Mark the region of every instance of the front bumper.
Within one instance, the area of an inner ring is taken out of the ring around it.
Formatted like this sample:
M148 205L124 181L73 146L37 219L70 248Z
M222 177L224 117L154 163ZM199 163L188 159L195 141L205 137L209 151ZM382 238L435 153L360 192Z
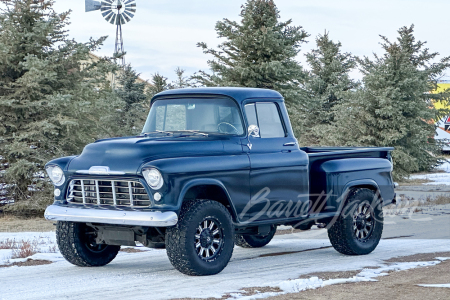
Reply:
M168 227L176 225L178 221L178 215L174 212L166 212L156 211L152 212L146 211L131 211L113 210L77 207L70 207L54 205L50 205L46 210L44 215L47 220L54 221L66 221L86 223L99 223L119 225L129 225L155 227Z

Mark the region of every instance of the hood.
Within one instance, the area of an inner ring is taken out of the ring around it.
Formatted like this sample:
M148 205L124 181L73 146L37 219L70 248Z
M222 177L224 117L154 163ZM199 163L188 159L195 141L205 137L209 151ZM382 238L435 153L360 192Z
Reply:
M214 139L196 139L187 140L183 138L175 139L153 139L145 137L133 137L131 138L124 138L101 140L86 146L81 155L72 160L68 168L68 172L75 172L79 170L88 170L93 166L103 166L108 167L112 171L119 171L124 172L128 175L136 175L141 165L156 159L189 156L219 155L224 153L224 145L222 140Z

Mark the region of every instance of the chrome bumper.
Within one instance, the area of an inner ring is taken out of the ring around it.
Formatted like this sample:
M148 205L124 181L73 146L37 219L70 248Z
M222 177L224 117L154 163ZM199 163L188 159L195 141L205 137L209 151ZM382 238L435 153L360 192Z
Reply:
M66 221L86 223L100 223L120 225L130 225L156 227L167 227L176 225L178 221L178 215L174 212L163 212L133 211L108 210L104 209L86 208L62 207L64 206L50 205L46 210L44 215L47 220L54 221Z

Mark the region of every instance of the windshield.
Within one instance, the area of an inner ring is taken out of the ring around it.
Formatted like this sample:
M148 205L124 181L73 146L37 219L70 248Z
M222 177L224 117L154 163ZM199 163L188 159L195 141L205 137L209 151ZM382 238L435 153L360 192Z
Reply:
M175 132L179 131L184 132L201 132L209 134L243 135L244 133L240 111L237 105L233 100L226 98L211 98L207 99L197 98L177 98L179 99L159 100L155 101L152 106L147 120L143 130L143 134L155 132Z

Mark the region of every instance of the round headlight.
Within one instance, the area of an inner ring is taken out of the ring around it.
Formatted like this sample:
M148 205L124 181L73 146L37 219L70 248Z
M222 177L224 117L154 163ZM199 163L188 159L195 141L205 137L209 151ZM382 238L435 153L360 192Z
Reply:
M145 179L148 184L152 189L156 190L160 189L163 185L164 182L161 174L157 169L151 168L153 169L149 169L145 170L142 172Z
M65 178L63 170L58 166L48 166L46 169L47 172L49 177L55 186L60 186L65 182Z

